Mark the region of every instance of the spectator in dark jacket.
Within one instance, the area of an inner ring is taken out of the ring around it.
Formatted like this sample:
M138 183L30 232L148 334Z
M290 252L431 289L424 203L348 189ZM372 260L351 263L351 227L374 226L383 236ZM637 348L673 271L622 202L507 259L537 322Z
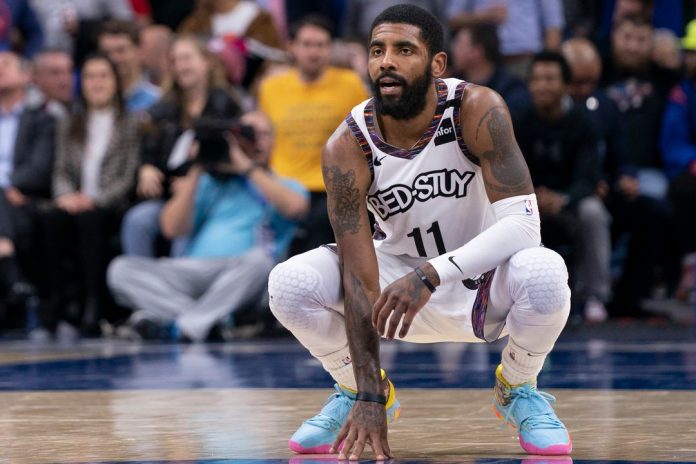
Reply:
M680 75L677 71L661 68L652 63L653 31L651 24L640 16L628 16L621 19L614 27L612 35L612 56L603 65L603 74L600 85L606 88L606 93L616 104L621 114L619 129L625 151L630 157L623 169L625 175L633 177L640 182L641 171L651 170L656 175L661 168L661 161L658 149L659 128L666 97L671 88L678 82ZM644 188L658 189L657 185L645 185Z
M124 254L155 257L155 243L160 232L159 215L168 195L169 182L186 161L193 141L193 121L200 117L227 119L239 117L241 108L226 89L225 79L213 56L201 42L191 36L180 36L171 46L172 76L172 88L167 91L163 99L150 109L150 121L146 125L142 149L142 164L139 169L137 187L137 196L144 201L127 213L122 226L122 242Z
M599 177L599 141L591 121L568 100L567 88L571 80L571 72L563 56L555 52L543 52L534 56L530 70L529 86L534 106L515 121L515 132L533 178L542 222L542 238L546 246L560 249L565 244L571 244L575 272L573 278L578 301L584 303L585 318L594 321L603 321L607 316L604 306L609 296L610 235L609 231L610 217L603 204L594 193Z
M55 121L42 110L26 107L25 98L30 76L28 63L12 52L0 52L0 302L26 298L31 291L21 277L17 260L18 242L32 238L37 208L50 195L50 175L53 160Z
M77 321L89 334L95 332L100 317L109 309L109 294L106 288L106 270L110 257L114 254L109 239L116 236L121 218L128 206L138 164L140 136L137 118L125 112L121 86L115 65L104 56L96 55L87 58L82 69L82 94L79 109L60 128L58 133L56 161L52 181L54 207L42 215L43 247L45 262L46 281L43 323L52 330L68 304L65 265L70 258L77 262L84 301L80 302L84 309L81 320Z
M43 44L43 35L40 23L35 14L28 0L0 0L0 51L12 49L13 45L12 40L15 31L19 32L23 42L23 55L28 58L32 58L34 54L40 50Z
M489 87L499 93L506 102L513 116L528 108L531 102L528 90L524 82L507 72L500 62L499 40L495 26L491 24L476 24L468 26L463 26L456 33L452 41L452 62L455 74L470 82Z
M612 217L612 229L616 255L626 257L622 260L616 258L618 279L609 310L618 315L640 315L639 307L641 297L646 297L651 287L662 250L655 242L661 242L665 235L665 224L668 220L668 210L663 202L644 196L629 197L622 189L621 169L627 162L628 155L624 152L619 129L619 111L615 104L597 85L600 78L602 67L599 55L593 44L586 39L570 39L563 44L563 52L570 65L572 73L571 93L577 107L589 117L600 138L602 162L604 175L597 189L598 193L610 210Z
M658 145L661 120L668 92L678 81L679 75L676 71L662 68L652 63L653 26L643 17L627 15L616 21L612 34L612 57L604 64L603 82L607 94L615 103L619 111L617 138L623 154L619 159L609 159L611 195L609 199L610 208L614 215L614 235L618 238L629 233L630 239L623 268L625 272L617 282L610 310L613 316L641 317L650 315L643 312L639 301L650 296L654 280L654 270L660 262L665 275L670 276L675 265L669 262L671 254L666 246L667 223L670 216L670 206L667 200L668 181L662 168L662 161Z

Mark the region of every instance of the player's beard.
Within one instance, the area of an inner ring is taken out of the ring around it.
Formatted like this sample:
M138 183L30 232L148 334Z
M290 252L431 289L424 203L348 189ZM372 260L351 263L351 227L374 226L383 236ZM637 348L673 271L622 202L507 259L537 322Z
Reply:
M432 81L432 69L429 63L423 74L417 78L410 84L400 76L389 72L382 73L377 79L371 81L371 87L375 102L377 112L383 115L389 116L398 120L406 120L414 118L424 110L427 102L427 95L430 89ZM387 77L397 80L402 85L402 93L398 98L382 97L380 90L379 79Z

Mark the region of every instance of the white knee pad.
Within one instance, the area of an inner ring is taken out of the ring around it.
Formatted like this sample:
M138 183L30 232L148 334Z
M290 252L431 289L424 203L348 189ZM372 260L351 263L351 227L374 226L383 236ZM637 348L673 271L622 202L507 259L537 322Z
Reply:
M291 330L303 330L311 328L313 320L308 311L315 307L322 307L319 292L321 276L317 270L301 262L292 259L276 266L270 273L268 288L270 300L270 308L275 317L287 328Z
M528 299L529 307L532 311L544 314L549 314L569 310L570 291L568 284L568 272L563 258L555 252L549 249L540 247L521 250L510 258L510 275L514 298L517 302L523 299L525 294Z

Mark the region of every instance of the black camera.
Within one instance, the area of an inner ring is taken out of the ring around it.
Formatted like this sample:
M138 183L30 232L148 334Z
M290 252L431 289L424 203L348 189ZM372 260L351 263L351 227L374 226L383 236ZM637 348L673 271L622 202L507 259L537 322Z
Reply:
M249 125L243 124L237 119L233 120L227 119L205 118L199 118L194 123L195 138L198 142L199 146L198 155L196 161L201 164L207 169L213 169L217 165L230 162L228 138L231 136L235 138L243 151L251 155L254 151L254 147L256 140L255 132L253 127Z

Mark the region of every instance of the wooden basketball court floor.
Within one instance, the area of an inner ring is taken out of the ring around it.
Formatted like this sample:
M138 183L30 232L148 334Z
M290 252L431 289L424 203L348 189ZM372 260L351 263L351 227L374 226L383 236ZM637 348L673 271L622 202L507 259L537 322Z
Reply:
M200 345L128 343L110 340L84 341L75 343L11 341L0 342L0 463L120 463L125 462L198 463L331 463L331 456L295 456L286 448L287 440L302 420L316 413L330 392L331 379L294 339ZM524 455L511 428L501 428L491 409L493 372L503 345L457 345L453 344L411 345L396 342L383 344L383 362L395 383L402 406L402 417L390 428L390 445L398 463L526 463L696 462L696 336L693 329L616 324L599 328L567 329L538 379L541 388L557 396L557 412L570 429L575 444L572 456L551 459Z

